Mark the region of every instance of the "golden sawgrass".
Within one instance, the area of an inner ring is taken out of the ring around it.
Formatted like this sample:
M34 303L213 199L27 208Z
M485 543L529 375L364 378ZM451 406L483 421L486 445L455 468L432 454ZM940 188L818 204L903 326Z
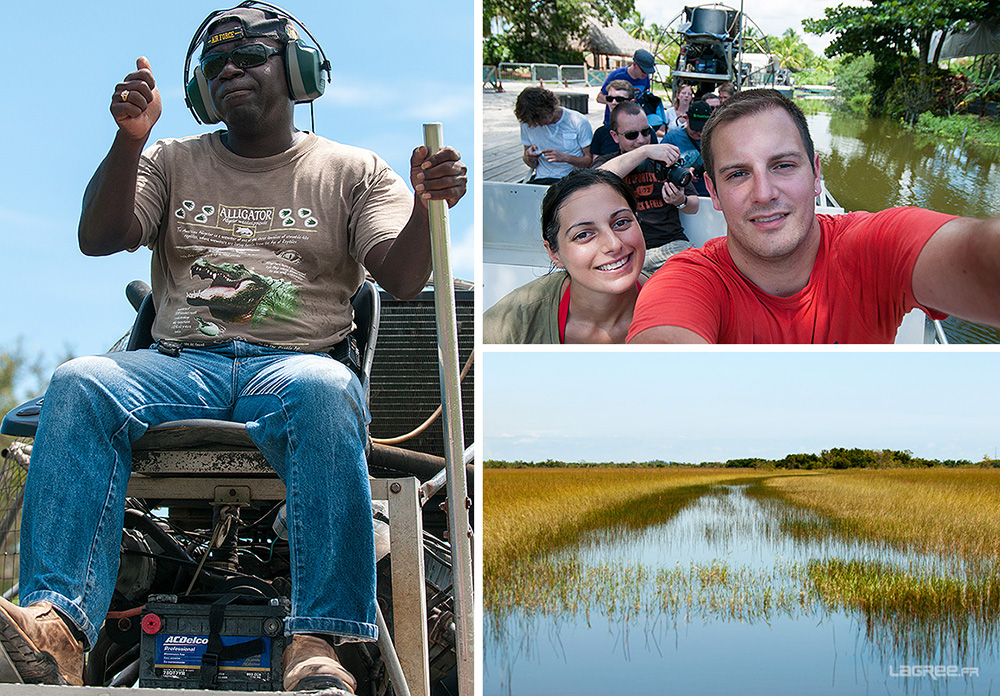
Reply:
M979 562L994 562L1000 559L1000 471L991 469L897 469L833 471L813 476L775 478L764 483L784 500L817 512L831 520L836 531L849 536L886 542L897 547L931 553L954 555Z
M857 615L870 641L888 656L927 659L956 659L994 641L1000 607L997 543L1000 514L1000 471L940 470L825 471L799 475L723 470L487 470L484 515L485 600L494 634L517 629L503 619L515 606L527 615L562 616L597 613L626 623L641 616L670 625L697 616L704 620L768 621L780 614L794 618L842 611ZM584 567L574 553L551 555L591 530L618 527L626 532L670 518L689 502L709 491L711 485L744 482L756 479L752 494L771 499L778 530L808 538L824 538L832 534L941 555L938 561L901 563L873 560L814 559L755 570L715 561L671 568L615 563ZM821 514L820 520L784 508L779 499ZM964 560L959 567L953 564L956 553Z
M483 542L485 584L508 575L511 567L566 545L590 530L619 525L641 528L652 521L649 517L668 518L693 497L705 491L711 485L756 479L774 474L747 470L719 469L488 469L484 471Z

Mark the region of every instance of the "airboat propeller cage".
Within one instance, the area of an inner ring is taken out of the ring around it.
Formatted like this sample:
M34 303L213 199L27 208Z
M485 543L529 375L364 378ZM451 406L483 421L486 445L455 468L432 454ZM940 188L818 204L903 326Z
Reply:
M283 55L289 94L296 103L309 103L324 94L331 66L318 42L304 25L288 12L270 3L248 0L233 8L213 12L202 22L189 45L184 66L185 102L199 123L214 124L221 120L212 101L208 82L197 63L191 73L191 58L199 43L203 44L202 54L213 46L226 42L255 37L273 39L286 45ZM221 23L238 22L238 27L225 32L212 33ZM308 47L301 39L296 24L315 44L317 48Z

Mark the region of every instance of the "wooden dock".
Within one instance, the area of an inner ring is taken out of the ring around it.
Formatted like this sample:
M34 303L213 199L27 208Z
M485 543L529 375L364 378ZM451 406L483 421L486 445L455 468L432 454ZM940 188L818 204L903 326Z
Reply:
M484 180L511 183L519 183L526 182L531 175L532 171L524 162L522 158L523 147L517 134L501 138L497 138L487 144L484 132L483 162L484 174Z

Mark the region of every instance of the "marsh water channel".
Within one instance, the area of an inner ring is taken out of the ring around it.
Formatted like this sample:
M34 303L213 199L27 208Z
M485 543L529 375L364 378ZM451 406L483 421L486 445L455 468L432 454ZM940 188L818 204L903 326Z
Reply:
M483 696L627 693L634 694L1000 694L1000 654L997 648L996 617L943 616L907 610L897 613L832 604L815 583L818 568L893 568L912 575L963 581L975 572L959 560L906 552L834 534L824 518L786 504L759 486L717 486L693 498L672 517L638 530L626 525L587 534L571 548L561 549L523 569L528 579L522 589L500 602L485 602Z
M828 189L845 209L874 211L896 206L917 206L963 216L986 218L1000 214L1000 149L966 142L949 142L936 136L912 132L896 121L861 117L851 114L820 112L807 117ZM1000 343L1000 331L949 317L943 324L950 343Z

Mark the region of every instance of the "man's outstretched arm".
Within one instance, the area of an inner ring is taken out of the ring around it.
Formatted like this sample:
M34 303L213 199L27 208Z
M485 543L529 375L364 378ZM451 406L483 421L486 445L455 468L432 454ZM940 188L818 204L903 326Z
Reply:
M927 242L918 257L914 267L912 285L915 298L921 305L969 320L1000 327L1000 218L985 219L959 218L945 223Z
M428 200L445 200L452 208L465 193L467 187L466 168L456 150L448 146L430 156L425 146L420 146L412 153L410 179L415 191L413 209L406 225L395 239L379 243L370 250L365 259L365 266L378 283L395 297L405 299L415 296L424 286L431 272L431 248L428 209Z
M147 58L141 57L136 61L137 69L115 87L110 110L119 128L109 152L91 179L85 192L78 234L80 249L85 255L96 256L106 255L137 246L141 238L141 226L134 213L135 195L139 160L151 130L162 110L161 100Z

